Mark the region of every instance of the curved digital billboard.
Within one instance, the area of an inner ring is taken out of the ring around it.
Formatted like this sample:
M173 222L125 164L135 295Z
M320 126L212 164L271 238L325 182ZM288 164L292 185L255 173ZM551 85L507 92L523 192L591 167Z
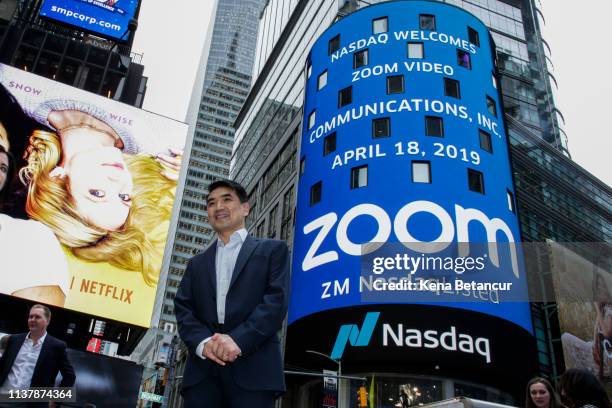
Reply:
M462 330L444 323L444 315L455 316L460 310L470 310L479 321L499 321L505 328L512 327L526 342L532 330L520 245L520 237L508 147L496 78L493 45L487 27L476 17L457 7L437 2L417 1L397 1L376 4L344 17L325 31L312 47L308 62L301 147L292 279L292 297L289 312L289 335L314 329L312 319L322 322L331 311L334 322L358 309L364 312L343 330L331 332L338 347L365 345L368 330L373 334L385 329L384 314L397 323L398 310L428 310L439 318L439 333ZM502 302L504 287L462 286L451 303L432 297L423 301L410 289L395 291L390 297L368 295L374 285L365 279L364 268L376 274L411 257L413 262L452 258L452 271L469 281L471 274L465 271L466 264L481 270L479 283L511 283L513 302ZM481 342L477 352L479 333L470 348L488 363L494 359ZM402 328L387 331L387 340L403 337ZM333 339L325 344L335 359L343 353L332 349ZM422 304L412 309L390 304ZM382 336L373 342L383 343Z

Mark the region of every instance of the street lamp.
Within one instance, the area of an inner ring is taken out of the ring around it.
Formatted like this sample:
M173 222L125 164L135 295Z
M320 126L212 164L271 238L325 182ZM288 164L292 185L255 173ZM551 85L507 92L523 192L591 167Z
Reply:
M341 361L339 358L338 360L334 359L330 356L326 354L317 351L311 350L306 350L306 353L310 353L313 354L318 355L327 359L337 364L338 366L338 376L341 376Z
M344 404L340 401L343 401L341 392L341 383L342 379L340 378L342 374L341 367L341 361L339 358L338 360L334 359L330 356L321 352L316 351L312 350L307 350L304 352L314 354L327 359L337 364L338 368L337 381L338 379L337 385L338 383L338 408L340 408L344 406Z

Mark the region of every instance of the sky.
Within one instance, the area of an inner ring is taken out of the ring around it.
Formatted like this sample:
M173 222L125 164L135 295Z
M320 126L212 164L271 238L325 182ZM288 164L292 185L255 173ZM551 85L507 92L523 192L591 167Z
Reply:
M610 75L612 60L611 46L609 40L612 29L609 17L612 13L612 3L608 0L585 0L581 1L557 0L542 0L542 11L546 21L543 31L543 36L552 49L551 58L555 68L554 73L559 88L556 93L556 105L563 114L566 122L564 128L568 136L568 145L572 159L608 185L612 187L612 168L610 156L612 152L612 127L609 122L611 111L612 82Z
M209 26L212 26L211 17L214 0L182 0L177 4L156 0L142 0L137 31L131 52L143 54L142 63L145 67L144 75L148 77L147 88L143 105L144 109L178 120L184 121L204 43Z
M551 47L554 72L559 87L555 94L556 104L563 114L566 122L564 128L569 138L569 149L572 159L611 187L612 169L610 157L612 150L612 129L606 120L610 115L612 84L608 71L612 64L611 46L608 40L611 32L609 18L612 13L612 3L608 0L584 0L579 2L566 0L542 0L542 11L547 23L543 30L543 37ZM213 0L183 0L171 10L166 1L144 0L141 7L139 25L133 47L133 52L142 53L148 85L143 108L179 120L184 120L204 42L211 18Z

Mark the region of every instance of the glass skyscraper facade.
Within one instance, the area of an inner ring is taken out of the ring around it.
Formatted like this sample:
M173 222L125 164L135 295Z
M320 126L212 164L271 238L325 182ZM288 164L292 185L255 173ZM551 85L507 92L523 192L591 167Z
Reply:
M229 165L234 137L233 123L247 96L250 88L254 54L257 37L258 23L263 0L218 0L210 48L206 65L203 84L195 84L203 87L199 103L194 135L190 153L187 174L165 287L163 297L158 298L155 312L160 318L158 327L169 333L176 331L173 304L173 300L183 275L188 260L203 249L210 240L214 233L208 223L206 213L205 198L208 186L213 180L228 177ZM153 325L157 323L154 318Z
M612 189L552 147L520 122L507 118L511 157L516 189L519 218L523 242L545 242L549 240L562 243L568 243L580 250L592 254L591 243L612 243ZM565 366L561 340L562 331L559 323L558 308L556 302L537 302L531 304L532 316L538 351L540 373L554 379L562 373ZM547 272L551 261L547 256L543 256L535 262L531 261L531 265L539 265L530 273L530 286L548 300L555 298L554 287L551 275Z

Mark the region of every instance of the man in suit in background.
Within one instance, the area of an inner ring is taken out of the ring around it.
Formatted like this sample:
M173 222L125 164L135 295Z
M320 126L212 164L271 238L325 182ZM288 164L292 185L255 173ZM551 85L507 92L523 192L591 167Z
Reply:
M66 349L66 343L48 334L47 330L51 316L51 311L45 305L35 304L30 310L28 321L29 332L10 336L5 351L0 359L0 394L8 394L11 389L23 389L31 387L53 387L59 371L62 375L62 380L59 387L73 387L76 378L73 367L68 359Z
M203 252L190 260L175 298L175 311L180 335L190 351L183 379L183 395L186 408L201 407L249 407L266 408L273 407L275 397L286 390L279 341L276 333L280 330L287 310L289 281L289 255L287 245L281 241L255 238L248 235L245 226L245 219L250 209L245 188L228 179L212 182L208 189L207 206L209 222L217 234L217 239Z

